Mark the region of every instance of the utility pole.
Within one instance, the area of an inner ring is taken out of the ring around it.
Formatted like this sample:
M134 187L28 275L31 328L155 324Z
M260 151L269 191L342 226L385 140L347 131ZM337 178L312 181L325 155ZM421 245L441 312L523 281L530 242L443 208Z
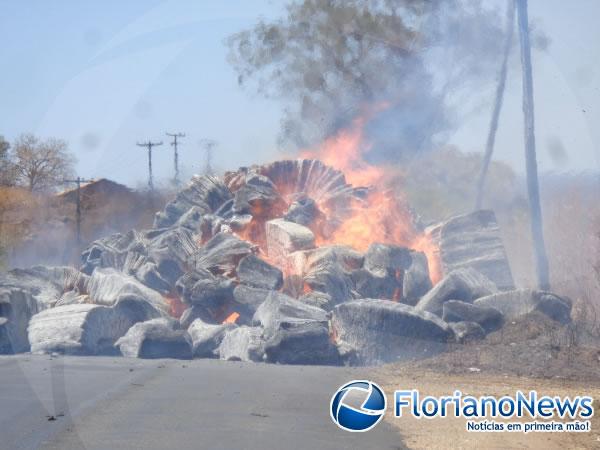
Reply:
M167 131L166 135L172 137L173 141L172 140L171 145L174 149L174 168L175 172L174 179L174 184L179 187L180 182L179 178L178 155L178 138L185 137L185 134L180 132L176 133L168 133Z
M502 61L498 75L498 81L495 100L491 118L484 156L477 185L475 210L481 209L483 200L484 187L494 148L496 133L498 128L499 118L502 106L508 67L508 60L512 43L513 32L514 28L515 6L514 0L507 0L507 5L505 31L505 39L503 51Z
M81 243L81 198L80 194L81 188L81 183L93 182L93 179L86 180L78 176L76 179L64 179L62 183L75 183L77 187L76 188L76 238L78 250L80 249Z
M216 141L209 139L202 139L199 144L204 148L206 152L205 157L205 162L204 175L210 175L213 173L212 162L212 152L213 148L217 146L218 143Z
M162 141L157 142L147 141L148 142L139 143L135 144L138 146L147 148L148 152L148 169L149 171L148 186L151 192L154 190L152 170L152 147L157 146L163 145Z
M538 287L543 290L548 290L550 286L548 261L546 253L543 232L542 213L540 199L535 140L534 121L534 107L533 84L530 44L527 0L516 0L521 56L523 83L523 100L525 155L526 162L527 184L530 212L531 228L537 271Z

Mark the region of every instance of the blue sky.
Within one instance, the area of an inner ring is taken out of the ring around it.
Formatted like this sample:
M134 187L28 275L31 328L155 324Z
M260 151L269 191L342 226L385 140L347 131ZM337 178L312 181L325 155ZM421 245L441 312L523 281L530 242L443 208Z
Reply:
M186 174L197 172L204 162L199 141L205 137L219 141L214 164L226 168L274 159L280 154L276 144L281 105L238 88L235 74L226 61L225 37L254 24L259 17L276 17L282 12L284 2L274 0L182 1L66 1L0 0L0 58L3 67L0 88L0 134L11 140L24 131L66 139L79 160L77 171L84 177L109 177L131 185L146 182L146 153L134 143L139 140L164 140L165 145L155 150L154 169L158 178L172 177L172 151L166 140L165 131L185 131L188 136L182 142L180 159ZM598 170L600 164L600 30L596 21L600 14L600 1L530 0L530 19L548 35L552 44L547 52L534 54L538 158L543 170L575 171ZM509 79L505 107L502 114L497 149L498 157L520 169L523 158L520 74L514 70ZM489 114L488 104L468 118L449 141L466 151L479 151L484 144ZM493 99L493 83L487 88L473 95ZM567 157L557 157L556 146L564 148Z

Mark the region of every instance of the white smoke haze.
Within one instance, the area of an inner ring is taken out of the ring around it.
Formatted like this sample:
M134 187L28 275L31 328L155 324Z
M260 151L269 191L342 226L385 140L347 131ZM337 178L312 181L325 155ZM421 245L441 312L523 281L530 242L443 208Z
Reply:
M400 2L332 2L315 0L290 3L287 17L275 22L261 21L254 29L241 32L229 38L230 58L238 73L240 83L268 96L282 100L286 106L280 136L280 144L287 148L300 148L314 145L348 126L366 104L387 103L388 107L369 122L366 134L373 146L368 156L373 162L392 161L440 147L473 111L489 103L480 94L483 88L493 84L498 70L504 39L504 10L497 5L482 1Z
M366 105L385 105L367 120L364 158L374 164L399 166L410 202L426 221L432 222L473 209L477 180L497 83L503 59L507 28L507 2L484 1L386 2L308 0L292 2L281 20L260 22L254 27L229 38L230 59L238 74L240 84L249 90L280 101L285 105L279 141L286 150L313 148L325 139L351 126L354 119L363 115ZM596 244L580 244L574 250L570 233L589 237L597 216L589 194L599 188L599 177L576 175L563 177L542 177L542 204L548 221L545 225L554 284L572 292L572 280L581 276L590 281L595 279L590 263L570 273L562 269L562 261L578 255L591 262ZM520 285L535 286L535 273L531 250L526 183L523 174L524 163L508 166L497 161L506 159L507 150L505 140L496 144L482 203L483 207L495 209L503 226L506 244ZM521 109L521 63L516 20L512 27L513 38L508 49L506 83L511 89L493 127L511 131L523 156L523 113ZM537 154L553 164L539 167L542 173L556 168L563 169L579 149L567 147L558 136L539 140ZM534 60L534 74L545 69L538 65L552 48L552 41L536 18L530 20L530 36ZM482 141L465 150L478 152L466 155L446 145L470 122L480 123ZM547 95L535 99L543 131L546 111L556 107ZM576 192L578 207L565 212L555 199L564 197L569 190ZM559 226L557 219L564 216L571 217L573 226L570 232Z
M165 71L185 67L181 60L193 56L213 78L197 78L185 88L191 94L206 88L219 91L219 99L201 106L207 115L187 114L183 129L191 136L182 143L182 179L204 171L205 159L197 140L209 136L222 142L215 154L214 168L218 172L282 157L266 137L271 131L267 115L282 106L279 144L285 151L311 147L350 125L367 104L387 103L366 125L366 140L373 144L365 157L374 164L396 164L409 174L405 183L414 204L429 222L472 209L479 155L464 152L482 152L484 144L487 130L504 40L506 2L498 0L386 1L349 0L345 1L308 0L291 2L288 9L260 20L258 12L251 22L257 26L235 28L236 33L224 43L219 41L219 59L227 52L236 72L220 73L212 59L190 44L207 37L199 31L206 29L211 15L176 15L186 9L172 4L158 5L126 25L113 37L95 29L83 37L95 48L89 62L66 83L39 126L42 135L69 135L69 127L78 129L70 143L79 154L84 177L123 177L130 186L144 191L147 181L145 152L135 147L135 139L164 140L163 129L180 122L170 119L184 104L162 102L153 90L171 91L172 86L158 83ZM517 217L526 219L522 161L522 118L520 101L520 64L517 38L513 40L509 61L507 85L519 96L507 94L498 130L514 140L499 139L493 161L505 160L509 150L519 154L518 164L493 164L483 206L495 208L507 224ZM537 157L546 161L539 170L547 171L580 161L580 147L593 147L593 128L577 123L571 136L564 138L565 129L549 123L553 135L540 135ZM545 34L546 24L530 15L534 50L534 75L548 70L547 54L562 42ZM227 89L215 89L215 77L228 79L236 93L235 74L239 77L250 103L278 106L262 115L250 108L240 113L227 97ZM172 196L172 154L167 144L155 153L156 187ZM590 57L589 66L573 67L576 95L584 96L577 88L594 85L594 67ZM545 111L563 108L549 95L536 96L536 114L543 128ZM460 132L473 135L471 146L447 147ZM542 180L542 200L551 202L549 187L558 182L553 177ZM254 134L244 135L243 113L253 117ZM598 186L598 178L590 175L581 185L591 192ZM86 92L98 91L102 100L87 104ZM568 243L568 237L554 234L551 241ZM582 211L587 211L589 195L584 195ZM356 15L355 11L369 11L372 16ZM527 233L526 222L516 233ZM72 222L66 234L72 236Z

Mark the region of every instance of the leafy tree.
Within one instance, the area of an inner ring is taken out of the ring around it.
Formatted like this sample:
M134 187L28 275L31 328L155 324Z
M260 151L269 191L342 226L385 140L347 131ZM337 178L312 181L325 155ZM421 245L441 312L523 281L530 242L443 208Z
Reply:
M293 147L309 146L334 133L360 115L365 105L387 104L387 109L370 122L367 131L374 150L369 153L369 158L389 160L430 148L433 140L451 129L456 118L453 103L462 103L460 92L471 98L475 83L492 80L497 66L496 56L501 50L503 33L497 11L485 9L480 0L442 0L434 2L418 0L303 0L289 2L286 18L270 22L261 21L254 27L231 36L227 41L230 49L229 57L241 85L254 85L261 94L283 100L285 107L280 138L281 143Z
M454 215L472 212L472 201L476 188L473 182L481 166L482 158L481 153L463 153L453 147L439 149L415 159L403 167L404 175L399 184L399 195L406 195L410 204L421 217L424 223L428 224L445 220ZM508 215L523 214L527 212L526 199L521 191L522 185L520 178L510 166L500 161L491 161L488 168L487 183L486 206L493 208L498 215Z
M66 142L59 139L50 138L43 141L31 134L22 134L13 145L11 157L16 177L17 183L26 187L31 192L51 189L62 183L64 178L72 175L75 158L68 150Z

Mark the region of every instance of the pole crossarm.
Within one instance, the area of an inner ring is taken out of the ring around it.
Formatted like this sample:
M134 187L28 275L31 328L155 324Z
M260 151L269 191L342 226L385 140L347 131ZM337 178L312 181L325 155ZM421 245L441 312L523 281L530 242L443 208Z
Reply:
M179 177L179 168L178 145L179 143L178 138L182 138L186 136L185 133L180 132L173 133L165 132L166 135L173 138L173 140L170 144L174 149L174 168L175 172L174 176L174 180L175 185L179 185L180 182Z
M152 170L152 147L164 145L162 141L155 142L149 141L144 142L137 142L136 144L137 146L147 148L148 152L148 173L149 171L148 186L151 192L154 188Z

